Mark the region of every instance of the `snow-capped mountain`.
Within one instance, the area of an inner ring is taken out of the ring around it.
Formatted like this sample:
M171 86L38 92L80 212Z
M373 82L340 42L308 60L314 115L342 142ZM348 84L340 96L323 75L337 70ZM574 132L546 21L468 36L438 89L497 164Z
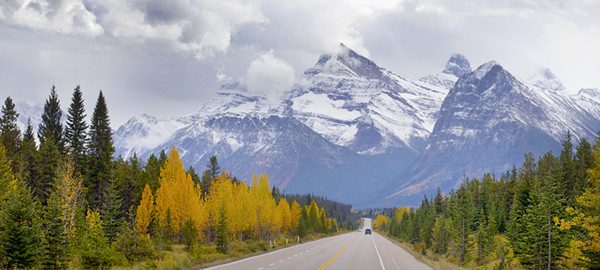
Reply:
M424 143L433 128L436 114L449 88L444 85L435 85L422 81L411 81L379 67L373 62L341 44L338 54L326 54L321 56L315 66L305 71L304 75L289 97L291 115L302 122L334 144L347 147L361 154L373 155L393 151L403 151L414 156L423 150Z
M564 87L551 71L546 69L530 83L525 83L519 80L497 63L492 61L482 65L473 72L460 77L444 101L426 150L405 174L395 191L386 197L384 201L391 202L398 201L415 203L422 198L423 194L432 193L438 186L445 190L456 188L464 177L480 177L485 172L502 173L523 162L524 153L529 152L539 155L548 151L560 151L560 143L569 130L576 138L593 138L596 131L600 130L600 121L597 116L599 99L595 96L599 92L592 90L585 90L573 98L560 92Z
M180 151L185 164L202 170L209 156L217 154L223 166L242 179L249 179L253 173L268 172L273 184L289 192L313 193L348 202L359 207L385 206L403 204L413 205L439 186L446 191L456 187L464 177L479 177L485 172L499 173L521 163L525 152L540 154L550 150L557 151L566 132L571 131L575 138L593 138L600 125L600 89L584 89L570 97L559 79L546 68L526 81L518 79L496 62L485 63L473 71L468 60L463 55L453 54L441 73L414 80L404 78L379 66L342 44L337 53L323 55L298 80L295 86L275 101L249 91L242 83L223 85L214 98L190 115L161 119L147 115L135 116L114 133L117 154L127 157L135 153L143 158L175 145Z
M557 78L551 70L547 68L542 68L528 79L528 83L539 88L552 91L564 91L565 88L561 81Z

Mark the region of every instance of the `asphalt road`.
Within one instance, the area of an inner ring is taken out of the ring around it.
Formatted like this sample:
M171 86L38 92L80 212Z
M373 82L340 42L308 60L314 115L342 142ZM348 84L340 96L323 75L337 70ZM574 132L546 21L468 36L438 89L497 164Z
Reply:
M432 269L426 265L418 261L406 251L375 232L371 235L364 235L364 229L371 228L371 219L365 219L363 230L322 239L286 248L261 255L209 268L207 269L232 270L266 270L315 269L319 270L330 269L358 269L362 270L377 269L387 270L396 269L411 270Z

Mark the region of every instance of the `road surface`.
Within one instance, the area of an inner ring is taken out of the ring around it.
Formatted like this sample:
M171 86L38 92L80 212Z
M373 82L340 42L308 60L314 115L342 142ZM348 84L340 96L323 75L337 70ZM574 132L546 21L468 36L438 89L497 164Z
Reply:
M352 232L297 245L268 253L229 263L208 268L217 270L268 270L315 269L319 270L354 269L366 270L375 269L389 270L396 269L411 270L432 269L426 265L418 261L406 251L375 232L371 235L364 235L364 229L371 228L371 219L364 219L364 225L361 231Z

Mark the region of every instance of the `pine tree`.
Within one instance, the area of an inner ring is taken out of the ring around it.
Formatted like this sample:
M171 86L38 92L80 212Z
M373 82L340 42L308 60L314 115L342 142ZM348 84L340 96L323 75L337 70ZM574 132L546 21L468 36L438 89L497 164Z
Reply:
M84 106L84 102L79 85L74 90L69 109L68 108L67 122L65 130L65 136L68 147L68 153L70 154L71 158L75 165L75 172L85 176L86 163L85 159L87 140L87 129L88 127L85 121L86 116Z
M221 174L221 169L216 156L214 155L212 155L209 159L209 161L206 166L210 174L211 179L215 179L217 176Z
M192 180L193 181L195 185L201 185L201 180L198 174L197 174L195 170L191 165L186 172L191 176Z
M588 175L587 171L594 166L594 156L592 151L592 147L586 138L582 138L578 145L576 149L575 160L575 184L573 194L578 195L582 194L585 189L589 187Z
M38 137L40 144L44 144L48 140L52 140L55 145L56 145L61 153L65 151L63 136L63 128L61 120L62 114L60 107L60 103L54 86L52 86L50 95L46 102L44 106L44 111L42 117L42 121L39 125L38 130Z
M62 269L66 268L66 264L68 261L68 253L67 236L65 230L65 223L63 219L63 213L64 209L62 209L59 195L54 192L50 197L47 204L44 208L43 216L45 237L44 246L44 253L42 265L46 269Z
M20 132L19 128L17 124L18 114L15 110L15 105L10 97L7 97L3 106L2 107L2 115L0 119L0 142L4 145L9 159L13 161L13 170L15 173L18 171L20 152L21 139Z
M124 220L124 212L122 212L122 202L117 189L116 183L112 182L108 189L107 196L102 208L102 214L104 229L106 236L111 243L114 240L116 235Z
M106 102L104 96L100 91L92 117L90 129L90 137L88 149L89 151L89 162L88 173L86 178L85 185L88 191L88 202L92 208L100 208L105 201L112 173L112 157L114 152L114 148L112 140L112 135Z
M204 200L206 200L210 192L210 189L212 185L212 180L211 175L209 170L205 170L207 171L204 171L201 182L201 198Z
M224 207L221 207L218 218L216 232L216 239L217 251L221 253L227 253L228 251L228 233L227 229L228 227L225 209Z
M146 180L145 182L153 189L151 190L155 190L157 189L159 185L159 181L161 166L157 157L153 154L148 158L144 171Z
M28 186L32 189L34 189L40 178L39 168L38 161L38 153L34 136L33 131L33 127L29 118L26 130L24 134L23 139L21 146L21 150L23 165L23 179L25 179Z
M0 144L0 204L8 197L10 189L8 188L13 184L14 180L14 174L11 168L11 161L7 158L6 153L4 146ZM0 211L1 213L1 208Z
M570 200L574 200L576 194L572 194L577 184L576 181L576 171L575 173L576 165L574 159L573 149L572 136L570 132L568 132L565 139L562 143L563 148L560 155L560 163L562 170L562 174L561 185L559 188L563 189L564 197Z
M29 190L20 180L13 181L7 192L7 197L4 201L0 202L0 229L0 261L4 269L26 269L33 268L39 264L39 256L42 250L40 245L43 239L42 223L40 219L39 210L38 206L32 197Z
M584 232L582 236L570 240L568 251L565 257L570 264L566 267L576 268L577 267L586 266L592 269L596 269L600 267L600 173L600 141L597 141L593 152L594 162L592 167L588 172L590 183L585 192L576 199L577 205L574 207L567 207L566 211L570 218L561 219L556 216L555 221L559 226L561 230L571 231L578 229Z
M39 161L37 162L39 175L34 180L35 184L32 186L34 195L41 200L43 204L45 204L49 196L55 181L58 177L59 169L61 165L61 156L59 148L55 143L53 139L49 139L42 143L39 150Z

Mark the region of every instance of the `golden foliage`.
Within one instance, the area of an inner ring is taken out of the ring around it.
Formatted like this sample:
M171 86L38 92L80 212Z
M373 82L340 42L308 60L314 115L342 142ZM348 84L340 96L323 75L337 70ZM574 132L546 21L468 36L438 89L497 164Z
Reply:
M200 187L195 185L191 177L186 172L177 150L173 146L166 161L160 172L159 185L156 197L156 213L162 225L166 222L167 213L169 210L173 231L177 233L180 231L183 224L187 219L191 219L200 232L202 231L206 222L206 212L203 206L203 202L200 198Z
M151 222L154 209L154 200L151 188L148 184L146 184L143 191L141 200L136 212L135 227L138 233L142 234L146 234L148 231L148 227Z

